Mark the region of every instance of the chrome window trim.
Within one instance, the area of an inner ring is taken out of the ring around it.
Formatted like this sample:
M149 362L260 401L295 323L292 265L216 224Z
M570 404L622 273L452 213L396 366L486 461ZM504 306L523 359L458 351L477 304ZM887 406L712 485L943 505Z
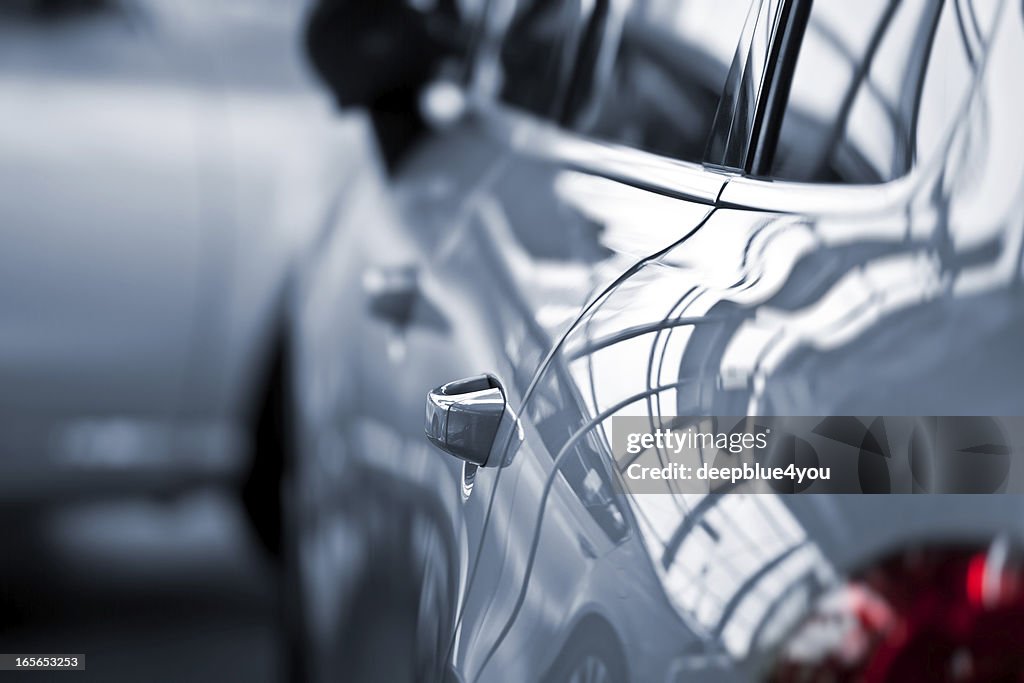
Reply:
M583 137L538 117L492 100L482 99L470 105L470 116L490 136L509 148L527 156L552 162L654 192L710 206L771 212L819 215L879 212L905 204L926 174L926 167L917 167L908 174L887 183L871 185L836 185L768 180L738 175L727 170L677 160L626 146Z
M753 0L736 48L705 150L704 162L740 171L746 168L750 149L757 129L755 125L766 85L765 79L768 56L777 40L778 20L785 4L784 0ZM760 54L754 51L758 36L764 39L764 49Z
M633 148L584 137L530 114L491 100L481 99L470 104L470 115L488 135L517 152L661 194L718 208L724 208L820 216L843 214L869 214L891 210L905 205L918 188L945 160L941 156L901 177L885 183L869 185L849 185L791 182L742 176L727 170L674 159Z
M820 215L841 214L867 214L886 211L905 205L926 174L919 166L906 175L885 183L869 185L848 185L792 182L744 177L733 177L722 191L717 207L730 208L796 214Z
M477 89L468 94L469 115L479 121L490 135L519 152L662 194L715 207L818 216L842 214L868 214L893 210L906 205L912 196L946 161L941 154L923 164L915 164L908 173L884 183L865 185L829 184L784 181L743 175L732 169L683 161L625 146L584 137L548 121L501 103ZM970 90L961 103L959 112L946 132L947 140L953 138L982 85L988 54L987 49L980 57L980 65ZM990 31L990 41L1007 3L1001 2ZM766 1L755 2L759 7Z
M710 206L715 205L723 188L733 175L727 172L662 156L630 147L583 137L540 118L487 98L470 101L470 116L481 124L489 135L518 152L662 194Z
M906 174L883 183L859 185L794 182L745 176L737 176L731 179L721 193L717 207L820 216L840 214L867 214L895 210L906 205L920 188L936 176L947 163L946 154L937 154L922 164L917 159ZM986 46L977 57L978 65L971 83L944 135L947 154L953 140L967 120L967 115L975 101L982 93L989 54L988 47L995 38L1003 14L1011 4L1001 0L994 14L993 25L988 28Z

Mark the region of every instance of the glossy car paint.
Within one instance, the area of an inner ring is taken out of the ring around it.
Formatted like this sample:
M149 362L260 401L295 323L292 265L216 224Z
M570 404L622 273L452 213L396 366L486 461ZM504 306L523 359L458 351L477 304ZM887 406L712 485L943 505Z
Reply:
M1019 8L1010 3L993 40L985 70L939 157L922 161L909 176L878 187L809 186L744 178L584 140L489 104L421 148L392 188L377 173L360 176L334 230L298 287L299 411L301 443L299 505L313 521L300 527L300 546L314 637L329 651L376 545L385 542L366 520L409 511L448 539L431 550L439 566L451 568L448 663L463 681L542 680L578 633L593 637L610 657L623 657L630 680L743 680L762 673L817 593L897 547L928 543L986 543L998 534L1023 538L1020 497L824 497L633 495L614 499L626 529L620 534L615 513L590 507L557 469L575 452L591 456L595 471L608 463L608 419L615 415L738 414L847 415L1020 413L1021 259L1024 224L1019 124L1024 98L1004 92L1024 54ZM422 398L431 387L484 372L495 373L522 419L523 436L501 468L480 468L467 495L463 464L425 442ZM386 281L401 282L406 306L374 306ZM387 273L415 273L414 286Z
M1020 99L988 97L1022 53L1020 26L1008 25L994 42L985 80L954 132L947 155L918 170L906 185L905 199L859 211L834 188L830 214L794 214L721 208L698 230L607 293L566 336L545 374L571 378L579 403L565 411L565 449L592 433L608 444L611 417L618 415L943 415L1018 414L1021 409L1019 347L1024 335L1020 294L1024 173L1019 156L997 140L1019 140ZM668 598L697 639L692 648L683 636L671 669L688 681L707 669L737 664L745 674L760 671L778 643L762 632L784 600L800 601L813 594L815 581L826 585L895 549L923 543L983 543L1000 534L1021 538L1019 496L821 496L786 498L762 495L717 497L633 495L628 497L653 566L657 567ZM539 538L524 534L519 555L526 556L537 542L531 582L520 588L527 569L508 578L522 602L488 672L530 677L537 673L520 668L557 633L567 632L583 601L594 600L618 632L640 680L648 680L650 622L664 595L631 596L623 609L609 597L622 590L621 580L599 560L589 574L570 564L573 535L587 526L568 520L571 496L559 502L556 481L547 504L520 507L515 525L531 529L538 514L544 517ZM570 573L569 585L597 581L576 593L549 585L562 572ZM801 187L763 183L762 192L784 198ZM567 172L599 193L603 181ZM549 396L542 377L536 403ZM516 461L507 471L534 463ZM771 625L786 632L786 621Z

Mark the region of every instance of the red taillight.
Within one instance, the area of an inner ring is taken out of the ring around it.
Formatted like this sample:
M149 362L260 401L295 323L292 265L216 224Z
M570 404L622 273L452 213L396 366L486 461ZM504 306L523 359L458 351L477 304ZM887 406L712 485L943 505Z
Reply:
M1015 558L1011 558L1007 544L996 543L986 552L954 550L930 550L905 553L885 561L822 598L811 615L786 644L769 680L790 683L815 683L857 681L862 683L1024 681L1024 574Z

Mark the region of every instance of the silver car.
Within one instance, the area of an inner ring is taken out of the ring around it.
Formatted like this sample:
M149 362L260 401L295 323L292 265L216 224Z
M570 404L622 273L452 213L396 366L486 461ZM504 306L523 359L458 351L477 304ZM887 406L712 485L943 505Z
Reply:
M336 118L327 98L308 75L297 37L303 16L300 3L207 2L155 0L25 0L0 7L0 332L0 501L33 503L109 494L176 493L196 484L246 482L246 497L264 539L274 545L278 534L276 491L281 464L273 447L274 421L263 405L273 392L273 369L286 325L284 310L292 271L317 235L347 170L357 166L362 135L358 125ZM249 468L253 450L260 450L259 467Z
M1024 533L1024 502L1016 495L890 495L888 464L864 456L859 495L702 494L629 490L612 449L612 419L637 416L658 425L680 416L1001 416L1024 411L1022 256L1024 252L1024 97L1017 86L1024 53L1021 3L995 0L786 0L576 1L490 3L476 20L467 79L427 90L424 106L462 112L415 150L392 181L371 170L361 174L294 290L296 315L287 345L294 444L286 488L298 671L317 680L573 681L828 680L989 680L1020 674L1022 613L1016 560Z

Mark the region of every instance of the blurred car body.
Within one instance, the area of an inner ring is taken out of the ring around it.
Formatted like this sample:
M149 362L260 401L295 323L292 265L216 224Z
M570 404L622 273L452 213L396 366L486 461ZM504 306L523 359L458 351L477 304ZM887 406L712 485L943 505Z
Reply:
M247 465L251 447L250 428L283 324L284 295L294 263L315 237L346 164L325 141L345 126L332 118L329 104L305 73L297 38L301 4L277 3L50 0L6 4L0 11L0 364L0 499L42 500L115 491L138 493L177 490L190 483L237 478Z
M1022 407L1022 139L1023 100L1012 84L1024 54L1021 7L1011 2L637 2L492 3L479 24L465 119L438 134L410 158L392 186L367 173L299 284L293 340L296 444L292 529L309 675L324 680L740 680L823 667L840 681L863 662L832 670L828 642L782 673L780 653L823 595L904 547L987 546L997 537L1019 542L1024 531L1019 496L730 496L615 495L609 445L610 417L621 415L980 415L1020 414ZM480 372L473 391L499 389L524 430L518 447L484 468L447 456L422 438L423 391ZM908 661L952 675L985 676L939 653ZM896 664L866 680L900 680Z

